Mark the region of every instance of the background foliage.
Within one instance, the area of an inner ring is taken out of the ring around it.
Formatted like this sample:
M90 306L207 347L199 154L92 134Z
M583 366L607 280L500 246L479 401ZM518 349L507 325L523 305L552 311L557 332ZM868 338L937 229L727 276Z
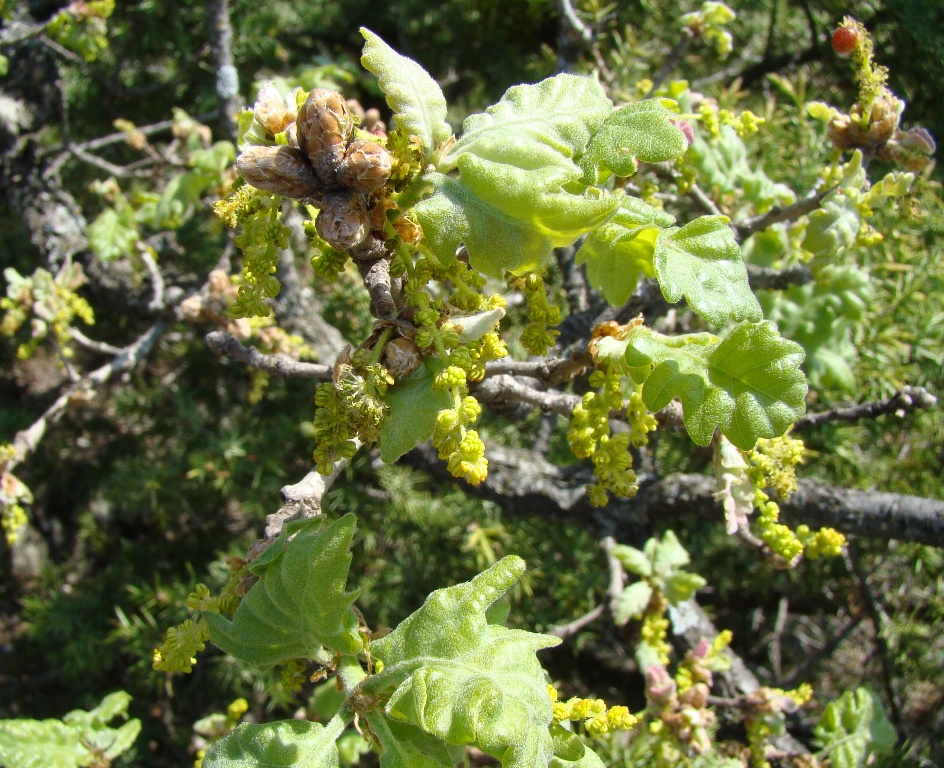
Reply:
M219 559L243 554L277 505L279 488L308 472L313 386L302 380L262 378L209 352L202 337L210 327L177 318L145 361L64 415L17 474L33 492L29 533L0 559L0 717L57 718L78 707L91 711L110 691L127 690L143 734L116 765L182 765L189 762L193 723L245 696L251 717L287 716L306 700L286 694L275 674L262 675L212 651L189 677L168 677L151 669L151 653L166 627L183 620L183 602L197 580L219 588L229 576ZM932 33L943 12L934 1L807 4L766 0L737 4L732 56L722 61L713 46L695 43L674 59L685 2L579 3L578 10L599 34L596 55L575 56L551 0L348 3L233 0L230 10L241 103L252 103L259 81L278 77L299 85L334 84L367 107L385 108L375 83L359 66L361 23L425 66L444 87L454 128L467 111L493 103L510 84L545 78L567 59L580 71L604 67L615 99L639 99L638 81L659 78L664 65L727 108L750 109L769 122L746 143L745 172L760 173L754 187L776 199L778 183L805 193L830 153L823 127L805 115L806 101L852 102L849 68L829 50L826 34L847 12L875 32L878 58L891 69L891 87L908 101L907 120L944 138L944 37ZM846 557L777 572L725 534L720 515L710 520L674 520L626 536L634 547L672 527L712 588L703 601L763 682L782 687L813 681L818 707L866 681L880 694L904 742L896 759L923 766L944 758L934 736L944 724L944 698L937 679L944 659L944 561L938 548L861 538ZM539 632L585 614L604 599L607 565L587 521L518 516L431 475L357 456L328 496L326 510L358 514L352 580L362 587L361 606L378 625L397 623L436 588L468 579L506 553L521 554L530 568L513 592L512 622ZM143 126L171 119L176 108L214 128L213 140L226 138L215 119L219 99L205 3L118 2L107 22L107 44L90 62L60 46L4 46L9 71L0 81L4 99L28 96L45 110L29 138L32 156L47 163L71 145L114 133L117 119ZM872 222L884 241L846 250L836 264L868 270L869 296L853 289L843 307L812 307L844 353L845 375L813 375L815 405L885 398L905 383L942 391L944 214L938 170ZM153 249L169 283L194 292L234 249L210 210L229 161L191 127L154 135L153 177L120 179L120 192L106 184L108 169L72 153L60 165L61 179L90 223L124 195L127 218L100 224L106 244L131 230ZM943 498L944 417L936 408L908 416L818 427L804 435L811 453L802 474L841 485ZM599 621L542 658L567 692L641 706L641 677L628 658L634 633ZM108 260L100 249L79 256L91 280L76 290L95 308L94 338L121 347L153 323L146 257ZM69 376L51 345L19 360L23 330L0 346L0 444L34 422L60 393ZM324 318L355 341L369 325L363 292L350 274L328 288L314 279L303 256L297 279L310 287ZM0 214L0 263L27 276L43 263L7 181ZM543 441L561 461L566 456L565 423L533 413L514 423L486 416L482 434L511 447ZM706 470L710 454L667 432L655 447L661 472ZM45 22L61 9L57 3L0 3L3 18ZM138 161L140 151L117 141L102 153L116 166ZM77 346L73 365L96 368L104 358ZM297 319L283 325L316 347L311 327ZM719 188L710 193L736 211L736 194ZM16 136L4 116L3 152ZM561 278L550 278L552 296L566 293Z

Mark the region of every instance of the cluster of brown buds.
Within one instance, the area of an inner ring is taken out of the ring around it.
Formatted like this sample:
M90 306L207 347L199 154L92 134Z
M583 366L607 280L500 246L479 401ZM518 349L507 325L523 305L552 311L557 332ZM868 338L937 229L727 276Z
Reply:
M384 246L387 204L382 191L393 168L395 158L383 147L373 140L354 138L355 118L341 93L321 88L313 90L296 114L282 100L272 86L265 86L254 109L254 117L272 136L283 132L287 144L279 146L252 146L237 157L236 166L241 175L251 186L321 208L315 223L319 236L333 247L363 262L385 256Z
M900 128L900 117L905 104L884 88L882 93L872 102L867 121L855 107L850 114L838 114L829 122L829 138L839 150L862 149L867 156L899 165L910 171L917 172L925 168L936 148L933 138L926 129L918 127L905 131Z
M709 731L715 720L715 714L707 707L709 686L703 682L696 683L680 694L676 682L662 665L650 665L646 671L646 693L649 705L648 709L658 725L653 731L657 732L667 727L689 756L704 754L711 749L711 740Z

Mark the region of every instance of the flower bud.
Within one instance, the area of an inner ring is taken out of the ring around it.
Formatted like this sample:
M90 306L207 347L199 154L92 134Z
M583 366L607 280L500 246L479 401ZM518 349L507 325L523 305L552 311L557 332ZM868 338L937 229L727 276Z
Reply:
M322 209L316 218L316 228L320 237L337 250L346 251L362 243L369 235L366 211L361 197L347 191L338 191L325 195Z
M319 88L312 91L298 112L296 123L300 147L308 156L317 174L326 185L333 186L337 184L337 172L354 129L354 120L349 108L343 97L337 92Z
M422 357L416 344L410 339L403 337L398 337L388 342L385 346L383 352L383 365L396 380L409 375L419 368L422 362Z
M295 110L288 106L272 82L266 82L261 89L253 109L255 119L273 136L285 130L296 118Z
M248 184L261 190L287 197L300 199L319 194L321 185L311 166L301 152L287 146L253 146L239 155L236 160L237 171Z
M352 190L365 193L373 191L383 186L389 177L393 166L393 157L388 151L375 142L367 140L354 140L349 145L338 171L338 179L340 183Z

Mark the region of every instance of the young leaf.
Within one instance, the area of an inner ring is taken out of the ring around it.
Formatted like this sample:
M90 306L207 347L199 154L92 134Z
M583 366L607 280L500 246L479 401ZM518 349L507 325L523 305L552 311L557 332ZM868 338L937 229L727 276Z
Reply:
M602 291L607 301L614 306L620 306L626 302L634 290L640 278L655 276L653 257L657 237L661 228L671 226L674 222L674 217L633 197L626 196L620 199L620 207L610 220L590 232L576 254L577 264L587 263L587 278L594 287Z
M254 562L251 570L260 577L241 602L231 622L217 613L204 612L210 632L210 640L224 651L254 665L271 666L286 659L311 657L323 646L347 654L357 653L361 647L357 619L351 608L358 592L344 592L351 559L349 548L355 527L355 517L349 513L320 532L324 520L316 518L283 530L276 542Z
M723 340L706 333L669 337L642 327L634 328L625 339L606 338L597 341L597 355L612 359L623 359L634 379L643 385L643 400L649 411L659 411L675 397L681 401L686 429L697 444L708 445L716 428L720 429L734 445L743 450L751 449L759 437L780 436L805 410L806 380L799 368L805 355L799 345L780 336L773 324L765 321L760 323L741 323Z
M553 739L554 749L554 754L548 768L604 768L604 764L600 757L592 750L586 746L577 734L567 730L557 723L553 723L550 728L550 732Z
M339 768L340 764L338 751L335 742L345 727L340 719L334 718L326 725L303 720L286 720L260 724L241 723L231 732L208 747L202 763L203 768Z
M497 160L496 153L500 153L503 161L526 167L530 156L536 156L544 149L550 149L565 159L578 156L585 150L592 135L603 123L613 106L598 82L592 78L567 74L560 74L533 85L518 85L507 90L500 101L482 113L469 116L464 122L462 137L442 160L437 170L445 172L455 167L460 156L469 152L485 159ZM511 153L519 162L508 158L509 148Z
M134 211L129 205L118 210L111 208L106 208L88 227L89 246L98 259L105 261L109 261L131 253L140 238L134 219Z
M538 269L554 247L572 244L579 236L599 225L612 215L619 204L617 197L593 189L582 195L569 194L562 189L562 178L548 169L528 171L510 166L502 166L467 155L463 159L464 176L462 181L439 174L430 174L428 180L434 185L435 193L419 202L413 210L435 255L448 264L452 260L458 246L464 242L469 252L471 266L488 275L499 278L506 270L518 274ZM466 178L470 179L478 194L465 185Z
M868 687L859 687L855 692L847 691L837 700L827 705L814 731L815 736L823 747L821 754L828 757L831 765L837 768L854 768L866 764L866 760L872 753L889 754L894 748L897 738L894 728L886 718L880 699Z
M462 759L465 751L463 747L446 744L441 740L430 735L413 725L391 719L380 710L369 710L366 715L367 724L382 748L380 759L381 768L454 768Z
M646 581L639 581L624 588L616 602L614 620L618 626L625 624L629 619L642 613L650 601L653 591L652 587Z
M108 695L91 711L75 710L67 714L62 721L51 719L41 721L26 719L0 720L0 764L7 768L74 768L91 764L94 758L93 751L111 760L130 748L140 732L141 722L132 718L116 729L106 724L117 717L125 717L131 696L122 690Z
M664 296L671 303L676 303L684 296L693 310L708 321L720 326L729 320L757 322L763 317L760 306L748 283L747 272L741 257L740 250L725 216L704 216L679 229L675 228L661 231L655 245L654 262L657 277Z
M391 109L398 128L421 139L428 158L452 136L452 129L446 121L447 105L439 85L418 63L396 52L379 37L364 27L360 31L366 42L361 62L366 69L375 75Z
M677 116L664 106L660 99L650 99L622 107L613 111L592 138L585 156L580 159L580 163L587 172L586 181L596 184L609 174L601 173L601 168L620 177L631 176L637 170L637 159L647 162L659 162L675 158L683 154L689 145L681 129L670 121Z
M371 644L371 655L385 664L383 672L366 680L369 693L384 694L392 689L385 711L390 718L413 724L430 735L453 745L471 744L499 759L506 767L521 768L546 765L554 751L548 729L553 709L545 687L544 673L535 654L540 649L557 645L559 639L487 623L486 609L515 583L525 568L522 559L508 556L469 582L433 592L421 608L405 620L389 635Z
M380 447L381 459L386 463L392 463L426 439L433 433L438 412L454 405L450 391L434 391L433 386L434 376L442 366L425 362L419 369L409 376L398 381L395 386L389 389L383 398L388 407L380 432Z
M14 719L0 721L0 764L8 768L74 768L89 764L90 756L88 749L82 745L78 731L57 720L51 719L45 720Z

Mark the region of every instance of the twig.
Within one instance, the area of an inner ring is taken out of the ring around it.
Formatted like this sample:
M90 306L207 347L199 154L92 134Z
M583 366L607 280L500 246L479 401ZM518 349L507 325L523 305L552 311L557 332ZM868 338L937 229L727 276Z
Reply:
M937 398L922 387L905 386L885 400L865 403L803 416L794 423L793 431L803 431L822 424L836 421L847 422L854 422L867 419L872 419L891 413L901 416L910 411L930 408L937 404Z
M788 206L777 207L763 214L732 224L738 240L743 241L753 234L764 230L776 223L795 220L819 208L824 198L834 191L837 187L831 186Z
M91 339L75 327L70 327L69 332L71 338L82 346L86 348L101 354L112 355L120 355L123 351L121 348L102 342Z
M560 384L573 378L588 367L592 366L592 358L587 350L577 350L563 357L532 361L496 360L486 364L486 377L508 374L518 376L523 376L537 379L548 385Z
M285 354L265 354L252 347L246 347L233 335L224 331L213 331L206 336L206 344L216 354L230 358L271 374L283 376L329 380L332 375L332 366L297 361Z
M153 294L151 300L147 306L149 310L157 311L165 308L165 284L164 279L157 264L150 251L147 247L141 245L138 250L141 258L149 272L151 278Z
M556 626L547 631L548 634L564 639L574 635L586 626L593 622L605 613L606 607L601 604L582 616L566 624Z
M751 290L784 290L795 285L802 285L813 281L812 271L804 265L797 265L781 269L770 267L761 267L750 265L748 269L748 277Z
M861 615L851 620L838 634L831 637L830 641L814 653L806 655L801 663L799 664L779 681L781 686L785 689L791 689L801 682L810 678L812 669L822 661L830 656L841 644L859 625L863 619Z
M94 389L106 383L117 373L131 369L147 355L163 331L165 324L163 320L159 320L133 343L123 349L109 362L75 382L49 406L43 414L29 427L16 433L13 442L15 453L7 468L11 470L28 456L35 451L44 436L49 425L58 421L74 397L84 391Z
M371 313L380 320L395 320L397 315L397 308L392 293L392 288L390 272L390 260L388 256L368 262L356 262L371 299Z

